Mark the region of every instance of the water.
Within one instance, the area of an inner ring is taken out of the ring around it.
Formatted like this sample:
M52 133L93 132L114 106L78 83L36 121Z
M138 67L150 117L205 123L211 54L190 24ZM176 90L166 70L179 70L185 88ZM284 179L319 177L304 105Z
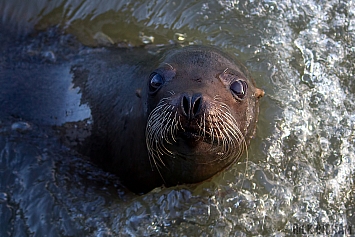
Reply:
M167 44L172 40L185 44L208 44L217 45L235 54L250 70L258 86L265 90L267 96L262 98L256 138L252 142L248 154L240 163L210 180L196 186L182 186L165 189L156 189L142 197L134 195L118 185L117 178L100 170L85 158L61 146L50 131L35 126L29 121L3 121L0 125L0 236L235 236L286 236L304 233L330 235L342 234L355 235L355 105L354 101L355 87L354 80L355 64L355 1L315 1L311 0L289 1L252 0L248 1L219 0L213 1L110 1L94 4L89 1L33 1L29 2L1 0L0 11L3 23L14 24L19 35L31 32L33 28L43 30L58 24L67 33L73 34L83 43L90 46L115 44L136 45L152 41L158 44ZM47 54L48 59L52 59L57 55Z

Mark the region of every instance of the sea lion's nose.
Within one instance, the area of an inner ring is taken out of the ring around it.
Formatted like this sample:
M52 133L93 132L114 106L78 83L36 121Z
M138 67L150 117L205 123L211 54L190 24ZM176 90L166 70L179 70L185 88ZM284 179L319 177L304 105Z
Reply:
M182 114L186 116L188 120L192 120L193 119L199 114L201 110L202 100L202 95L200 94L186 95L186 94L182 96L181 101L181 106Z

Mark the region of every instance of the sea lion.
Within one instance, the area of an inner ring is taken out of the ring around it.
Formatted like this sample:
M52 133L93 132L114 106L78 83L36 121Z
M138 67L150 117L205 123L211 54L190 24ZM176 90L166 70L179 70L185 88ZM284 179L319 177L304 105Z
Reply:
M207 179L234 163L246 149L250 139L254 134L258 113L258 100L265 93L256 87L246 68L231 56L213 46L193 46L181 47L177 46L151 50L140 47L124 49L115 48L99 49L81 49L80 53L50 62L39 60L23 60L15 65L2 64L2 73L0 79L5 91L0 100L4 109L0 115L10 114L40 124L55 125L67 144L73 144L82 153L86 154L106 170L118 175L124 185L134 192L143 193L161 185L170 186L186 183L196 183ZM14 100L13 93L24 91L17 94Z
M90 105L93 117L93 135L89 142L90 151L89 155L111 172L117 173L128 188L137 192L145 192L163 184L170 186L185 183L196 183L207 179L234 163L240 157L254 133L258 112L258 99L263 95L263 91L257 88L245 67L230 56L215 47L209 46L190 46L164 50L145 59L141 51L139 63L130 61L122 62L122 57L115 56L101 60L99 56L93 57L96 61L73 66L74 83L86 81L85 86L81 85L84 100ZM115 65L134 65L134 68L128 67L115 72ZM131 52L130 59L137 60L137 56Z

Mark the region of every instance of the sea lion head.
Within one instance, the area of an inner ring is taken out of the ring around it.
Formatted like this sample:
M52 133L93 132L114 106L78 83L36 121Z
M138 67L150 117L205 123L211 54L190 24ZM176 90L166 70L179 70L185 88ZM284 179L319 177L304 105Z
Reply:
M265 93L256 87L248 72L244 66L236 61L232 57L213 47L199 46L190 46L167 52L157 69L152 72L149 77L149 97L148 102L150 113L146 127L146 142L149 155L152 166L158 170L166 185L175 185L181 183L194 183L202 181L211 177L236 161L245 150L250 138L254 134L258 113L258 99Z

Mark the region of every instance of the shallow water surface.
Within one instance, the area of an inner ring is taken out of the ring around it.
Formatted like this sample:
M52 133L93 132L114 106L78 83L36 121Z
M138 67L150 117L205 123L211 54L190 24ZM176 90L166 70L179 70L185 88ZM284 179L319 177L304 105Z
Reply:
M181 186L164 189L156 189L146 195L138 196L132 194L119 185L116 177L102 171L83 157L61 145L49 129L38 127L30 121L22 121L18 118L4 119L0 125L0 236L214 236L287 236L295 234L355 235L355 102L354 66L355 52L355 1L291 1L287 0L277 1L264 0L244 1L222 0L204 1L107 1L96 5L90 1L35 1L27 2L2 0L0 4L0 12L3 24L12 25L18 36L58 25L63 34L73 34L82 43L89 46L136 45L151 42L164 45L173 40L183 44L201 44L216 45L234 54L249 68L258 86L265 90L266 96L261 99L259 120L256 137L252 142L247 155L237 164L208 181L195 186ZM60 56L55 49L42 47L35 39L27 48L29 54L34 52L49 60L55 60ZM0 47L5 53L6 43ZM0 60L0 66L6 58L2 56ZM3 41L10 43L12 38Z

